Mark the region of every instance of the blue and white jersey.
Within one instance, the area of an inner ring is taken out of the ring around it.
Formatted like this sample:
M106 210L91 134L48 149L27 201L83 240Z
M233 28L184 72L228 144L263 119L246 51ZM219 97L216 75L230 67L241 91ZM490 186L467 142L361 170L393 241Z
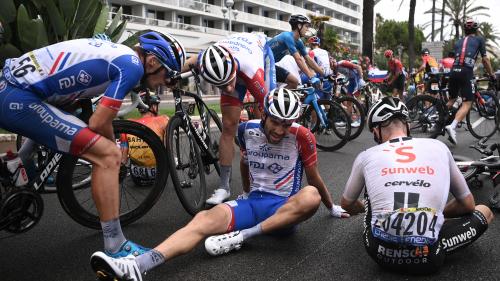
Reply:
M314 135L306 128L296 123L292 124L289 134L282 139L279 144L272 144L268 142L261 124L261 120L252 120L239 125L238 136L242 157L249 167L250 185L250 192L257 191L269 193L285 197L290 197L299 191L301 184L303 168L311 167L317 163L316 141Z
M55 44L29 52L17 58L7 60L3 69L3 76L8 82L21 89L34 92L44 100L49 100L53 105L79 98L96 96L105 93L101 104L113 109L118 110L124 97L140 80L143 74L143 66L135 52L127 46L97 39L76 39Z
M285 55L293 55L298 51L304 58L307 54L306 49L303 42L299 39L295 40L293 32L283 32L271 39L268 43L273 53L275 62L279 62Z

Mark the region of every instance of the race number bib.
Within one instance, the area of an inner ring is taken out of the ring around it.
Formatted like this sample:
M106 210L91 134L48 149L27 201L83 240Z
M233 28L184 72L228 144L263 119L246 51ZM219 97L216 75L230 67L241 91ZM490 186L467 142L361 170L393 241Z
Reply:
M156 167L144 167L135 165L132 163L131 162L130 168L131 174L135 177L143 179L154 179L156 175Z
M402 208L386 213L377 215L376 220L372 228L373 236L385 241L400 244L419 246L430 245L437 241L440 229L444 220L442 214L437 214L436 210L432 208L418 207L413 207L411 208Z

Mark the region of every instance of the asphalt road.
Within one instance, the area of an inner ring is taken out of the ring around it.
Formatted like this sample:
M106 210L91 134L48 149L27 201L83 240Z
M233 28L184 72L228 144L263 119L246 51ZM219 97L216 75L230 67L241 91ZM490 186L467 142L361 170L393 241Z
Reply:
M216 258L209 256L201 245L187 255L174 259L147 274L144 280L418 280L500 280L500 248L499 237L500 225L496 219L487 232L468 248L447 258L445 266L439 273L424 278L384 272L369 258L364 249L361 236L363 216L359 215L348 219L334 219L329 216L326 208L322 207L311 219L301 224L295 234L285 238L262 236L247 241L241 250ZM81 226L74 222L62 211L55 194L44 194L45 212L39 224L28 233L10 237L4 232L0 232L0 281L42 280L95 280L89 265L89 256L102 247L101 233ZM151 248L190 220L190 216L183 210L169 182L162 198L145 217L124 229L128 238ZM372 137L366 131L358 138L336 153L319 152L319 162L320 172L337 202L349 175L353 160L360 151L373 145ZM461 144L451 149L456 153L477 158L477 154L467 147L474 141L466 132L460 132L459 136ZM485 203L492 190L491 184L485 180L484 188L473 190L477 203ZM233 196L240 193L240 176L235 174L232 181ZM233 170L238 172L237 159L233 163ZM497 135L494 140L500 140Z

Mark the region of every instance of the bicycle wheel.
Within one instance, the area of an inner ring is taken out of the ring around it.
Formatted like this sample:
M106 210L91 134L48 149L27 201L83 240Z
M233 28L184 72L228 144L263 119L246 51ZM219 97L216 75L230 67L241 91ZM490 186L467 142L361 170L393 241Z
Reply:
M453 155L454 161L464 177L466 181L468 181L474 177L477 173L478 172L478 168L476 166L472 166L473 159L470 158L465 156L457 155Z
M188 129L184 126L181 116L175 116L170 119L167 129L166 147L168 163L171 173L171 177L175 190L182 205L189 214L193 215L205 208L206 192L206 181L203 162L199 148L194 138L188 134Z
M488 137L493 135L498 128L499 101L494 92L486 91L481 91L480 94L482 99L475 98L472 104L472 107L466 117L466 121L468 129L475 138L480 139L484 137Z
M219 157L219 143L222 132L222 123L220 118L215 110L206 108L209 111L206 115L208 127L204 128L205 136L205 140L208 145L210 151L215 155L217 159L213 161L207 157L202 152L202 158L205 168L205 173L208 175L215 171L217 172L217 175L220 175L220 167L218 159Z
M315 135L317 148L327 151L334 151L339 149L345 145L348 142L351 128L349 115L347 113L338 103L327 100L319 100L318 105L325 111L327 118L324 123L328 123L326 127L322 127L319 118L318 118L313 106L308 106L306 110L302 115L298 121L302 125L310 129L313 134Z
M350 96L343 96L336 99L335 101L342 105L343 108L347 111L347 102L351 102L351 112L346 112L351 116L351 130L349 140L353 140L359 136L363 130L365 125L366 119L365 113L363 107L359 101L355 98Z
M411 135L415 137L435 138L439 135L442 134L445 123L447 112L439 99L426 95L420 95L412 98L406 103L409 113L409 126Z
M134 150L131 144L128 155L129 161L120 167L119 178L119 196L120 202L119 211L121 224L125 226L137 220L146 214L156 203L165 187L168 174L165 149L157 135L149 128L141 124L127 120L114 120L113 124L116 144L119 144L125 135L129 143L138 139L142 140L140 149ZM56 181L58 197L63 208L70 217L80 224L87 227L97 229L101 228L97 210L92 198L92 192L89 184L83 185L78 188L68 188L83 180L79 176L80 172L84 171L83 176L89 176L84 172L89 170L89 164L84 166L85 161L81 161L76 157L68 155L62 158ZM150 160L153 166L138 167L133 165L135 157ZM148 180L144 180L137 184L132 177L135 172L142 176L148 177ZM148 148L144 148L147 144Z

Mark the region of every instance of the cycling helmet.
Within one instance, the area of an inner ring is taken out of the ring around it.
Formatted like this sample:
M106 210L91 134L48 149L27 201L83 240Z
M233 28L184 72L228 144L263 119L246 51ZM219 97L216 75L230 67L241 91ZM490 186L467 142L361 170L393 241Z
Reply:
M422 48L421 55L429 55L430 53L429 49L425 48L423 50Z
M464 24L464 28L465 30L469 30L470 32L470 30L474 31L478 29L479 26L477 22L476 22L472 19L468 18Z
M312 36L314 37L310 37L308 40L308 43L311 44L313 44L320 45L320 41L321 41L319 37L315 36Z
M387 58L389 58L393 56L393 51L391 50L387 50L384 52L384 56Z
M311 23L310 19L306 16L301 14L293 14L295 15L291 15L289 19L289 23L292 27L292 29L298 25L299 24Z
M301 106L300 100L298 96L292 91L288 89L282 88L276 88L268 93L264 98L264 110L267 115L280 120L283 121L293 122L295 120L300 116Z
M172 36L153 31L142 34L139 38L140 47L148 53L155 55L161 63L167 70L172 71L176 71L180 72L183 65L184 65L186 57L184 48L180 42Z
M107 35L104 33L96 33L98 34L94 34L92 38L95 39L99 39L105 41L111 41L111 38Z
M200 70L201 76L208 82L216 86L221 86L225 85L229 82L235 77L236 73L237 66L235 61L231 53L225 47L215 44L206 49L198 59L198 66Z
M409 116L407 106L397 98L389 97L384 97L372 106L368 114L368 124L370 131L371 131L381 123L390 119L395 118L399 118L403 120L407 120Z

